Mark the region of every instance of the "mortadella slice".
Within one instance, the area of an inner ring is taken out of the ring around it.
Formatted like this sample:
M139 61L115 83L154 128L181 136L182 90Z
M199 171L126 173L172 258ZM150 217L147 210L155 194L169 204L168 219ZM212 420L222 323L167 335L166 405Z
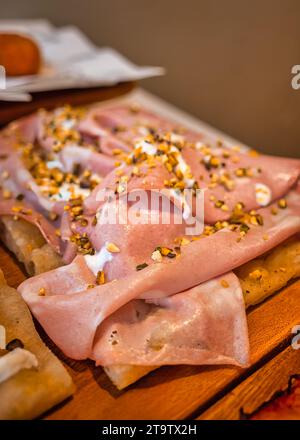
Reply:
M66 354L77 359L83 359L90 356L96 331L99 325L109 316L134 299L154 299L167 297L184 291L223 274L266 252L296 233L300 231L300 191L293 190L287 197L287 207L275 215L271 214L270 207L259 210L264 219L264 226L253 225L243 239L239 241L239 233L228 229L221 230L212 235L202 238L183 247L181 255L177 258L160 263L154 263L144 269L109 283L92 288L88 288L92 278L92 271L86 276L86 263L84 257L78 256L72 264L27 280L20 285L19 290L34 314L49 335ZM39 290L46 287L46 296L39 296ZM52 282L53 278L60 281L59 288ZM76 272L75 282L80 288L75 287L72 281ZM82 269L75 267L78 263Z
M200 365L215 364L233 364L245 367L249 361L249 349L247 323L243 296L238 278L231 272L219 278L206 282L186 291L166 298L160 299L151 304L140 300L133 301L123 307L106 319L97 331L92 356L97 365L103 366L128 364L135 365L153 366L179 364Z

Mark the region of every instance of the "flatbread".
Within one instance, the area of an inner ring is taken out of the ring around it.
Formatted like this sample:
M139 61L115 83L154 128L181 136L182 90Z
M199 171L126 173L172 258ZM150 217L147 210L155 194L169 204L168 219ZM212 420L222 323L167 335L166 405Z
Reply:
M0 384L0 419L30 419L35 418L73 394L74 390L74 385L68 372L57 358L46 346L40 338L35 328L29 309L17 291L6 285L2 271L0 269L0 324L4 326L6 330L6 337L7 341L17 338L23 342L25 348L36 356L38 360L38 369L25 369Z
M245 301L247 306L255 305L261 302L287 285L289 281L300 276L300 237L294 237L289 240L276 247L272 251L261 257L253 260L236 269L235 272L240 281L244 295Z
M51 247L45 240L38 228L34 225L22 219L15 220L12 216L2 216L0 224L1 235L1 239L11 252L12 251L20 262L24 264L26 270L29 275L36 275L40 273L54 269L62 265L62 259Z

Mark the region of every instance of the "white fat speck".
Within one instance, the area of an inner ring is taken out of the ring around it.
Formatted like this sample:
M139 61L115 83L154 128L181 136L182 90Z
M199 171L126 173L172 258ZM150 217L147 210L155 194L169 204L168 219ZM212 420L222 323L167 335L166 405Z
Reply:
M175 133L171 133L170 140L173 143L182 143L184 140L183 136L180 135Z
M187 164L183 158L181 154L178 154L176 158L177 158L178 162L177 168L184 174L190 171L190 167Z
M138 141L135 145L135 148L141 148L142 152L143 152L149 155L154 155L157 153L157 149L156 146L144 140L140 140L142 141Z
M256 183L255 187L256 199L257 202L259 206L266 206L271 202L272 198L272 193L270 188L264 184L262 183Z
M185 178L184 180L186 188L191 189L193 186L195 182L195 179L189 178Z
M19 348L17 348L5 355L0 357L0 384L16 374L20 371L24 369L38 368L38 361L35 355L27 350Z
M46 165L48 169L52 169L57 168L63 170L64 168L62 163L58 160L53 160L46 162Z
M75 190L75 195L78 196L82 196L83 198L84 199L90 195L91 191L91 190L86 188L82 188L78 185L76 185Z
M99 183L103 180L102 179L98 174L94 173L92 173L90 177L90 180L92 180L98 183Z
M91 150L88 148L84 148L79 146L75 144L69 144L63 148L59 154L59 157L62 164L63 168L66 172L72 172L74 165L78 163L78 164L82 164L84 165L89 159L91 154Z
M184 175L190 172L190 168L187 164L183 158L181 154L178 154L177 157L178 162L177 169L179 169L182 173ZM192 188L195 182L195 179L186 177L184 177L184 180L186 188Z
M5 349L6 347L6 330L4 326L2 325L0 325L0 349Z
M86 255L84 256L86 263L89 268L94 274L96 276L98 272L98 271L102 271L106 263L112 261L113 257L113 254L107 250L106 245L107 247L108 243L107 241L104 246L100 249L101 250L93 255Z
M66 119L62 121L60 125L61 125L61 127L65 130L69 130L74 127L74 126L76 122L76 120L74 119Z
M157 250L153 252L151 256L151 259L156 262L161 262L162 260L162 256L160 252L158 251L160 250Z
M138 130L139 134L143 135L141 136L145 136L149 135L149 130L148 128L144 126L140 126L139 128L138 126Z
M179 150L175 146L171 146L170 151L174 153L178 153L176 155L177 162L178 160L178 166L177 164L176 169L180 170L182 173L184 175L190 172L190 168L188 164L185 161L182 155ZM194 185L195 181L194 179L184 177L184 181L187 188L190 188Z
M89 196L91 191L88 189L82 188L77 184L71 183L73 184L64 183L60 188L58 193L51 196L50 195L50 199L53 201L69 201L73 194L75 198L81 196L82 196L84 200L85 198ZM41 187L43 190L47 191L47 187Z
M59 201L57 200L63 201L67 201L70 199L71 195L71 193L69 189L67 188L70 186L65 184L61 186L59 192L51 197L52 200Z
M196 142L195 146L196 150L201 150L201 149L206 147L206 144L202 142L198 142L200 141Z

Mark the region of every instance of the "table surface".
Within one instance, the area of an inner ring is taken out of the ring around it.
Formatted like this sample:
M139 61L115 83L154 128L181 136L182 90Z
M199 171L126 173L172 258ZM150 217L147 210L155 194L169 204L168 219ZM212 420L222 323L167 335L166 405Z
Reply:
M115 86L105 87L98 87L83 89L56 90L47 92L40 92L32 94L33 98L31 102L12 102L0 101L0 126L2 126L17 118L31 113L40 108L52 109L65 104L78 105L84 105L89 103L111 99L129 92L135 87L135 82L124 82Z
M47 419L204 419L239 419L251 414L272 398L277 391L287 388L290 376L300 373L300 352L291 348L292 327L300 324L300 280L293 283L261 304L248 311L248 320L251 354L251 365L247 370L236 367L213 367L181 366L163 367L151 373L123 391L117 391L100 367L95 367L92 361L74 361L64 356L60 351L47 337L38 325L38 330L44 340L65 365L74 380L77 389L73 397L62 403L43 416ZM50 108L63 103L84 104L114 97L129 91L135 86L131 83L126 83L114 87L72 92L64 92L36 97L28 107L24 103L11 105L0 103L0 124L4 124L18 116L28 113L41 106ZM0 245L0 266L4 273L8 283L16 288L26 277L23 267L16 260L12 254Z

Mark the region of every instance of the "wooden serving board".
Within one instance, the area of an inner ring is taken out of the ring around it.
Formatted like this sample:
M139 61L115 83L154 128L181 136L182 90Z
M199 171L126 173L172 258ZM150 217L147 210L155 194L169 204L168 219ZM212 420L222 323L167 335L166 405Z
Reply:
M0 126L7 124L13 120L33 112L40 108L52 109L65 104L76 105L85 105L94 102L108 100L120 96L129 92L134 88L135 84L134 82L124 82L115 86L105 87L97 87L85 89L54 90L55 91L32 93L33 100L29 102L12 102L0 101Z
M38 330L47 344L62 361L70 373L77 388L75 395L43 416L47 419L182 419L186 418L211 419L238 419L254 412L265 402L271 399L276 391L286 388L291 375L300 374L300 351L293 350L290 345L293 327L300 324L300 280L299 280L256 307L248 310L248 319L251 354L251 366L246 370L236 367L201 367L187 366L163 367L151 373L123 391L117 391L101 368L95 367L92 361L74 361L66 358L48 338L37 324ZM17 262L13 255L0 245L0 267L3 271L8 283L16 288L26 277L23 267ZM86 95L87 101L81 95L80 104L113 97L130 90L134 85L125 84L99 95L90 100L90 94ZM3 109L4 120L1 120L1 104L0 106L0 122L11 120L21 114L18 108ZM58 105L58 101L48 103L46 99L38 105L48 107ZM59 96L59 103L75 102L67 96ZM22 109L23 114L33 110Z

